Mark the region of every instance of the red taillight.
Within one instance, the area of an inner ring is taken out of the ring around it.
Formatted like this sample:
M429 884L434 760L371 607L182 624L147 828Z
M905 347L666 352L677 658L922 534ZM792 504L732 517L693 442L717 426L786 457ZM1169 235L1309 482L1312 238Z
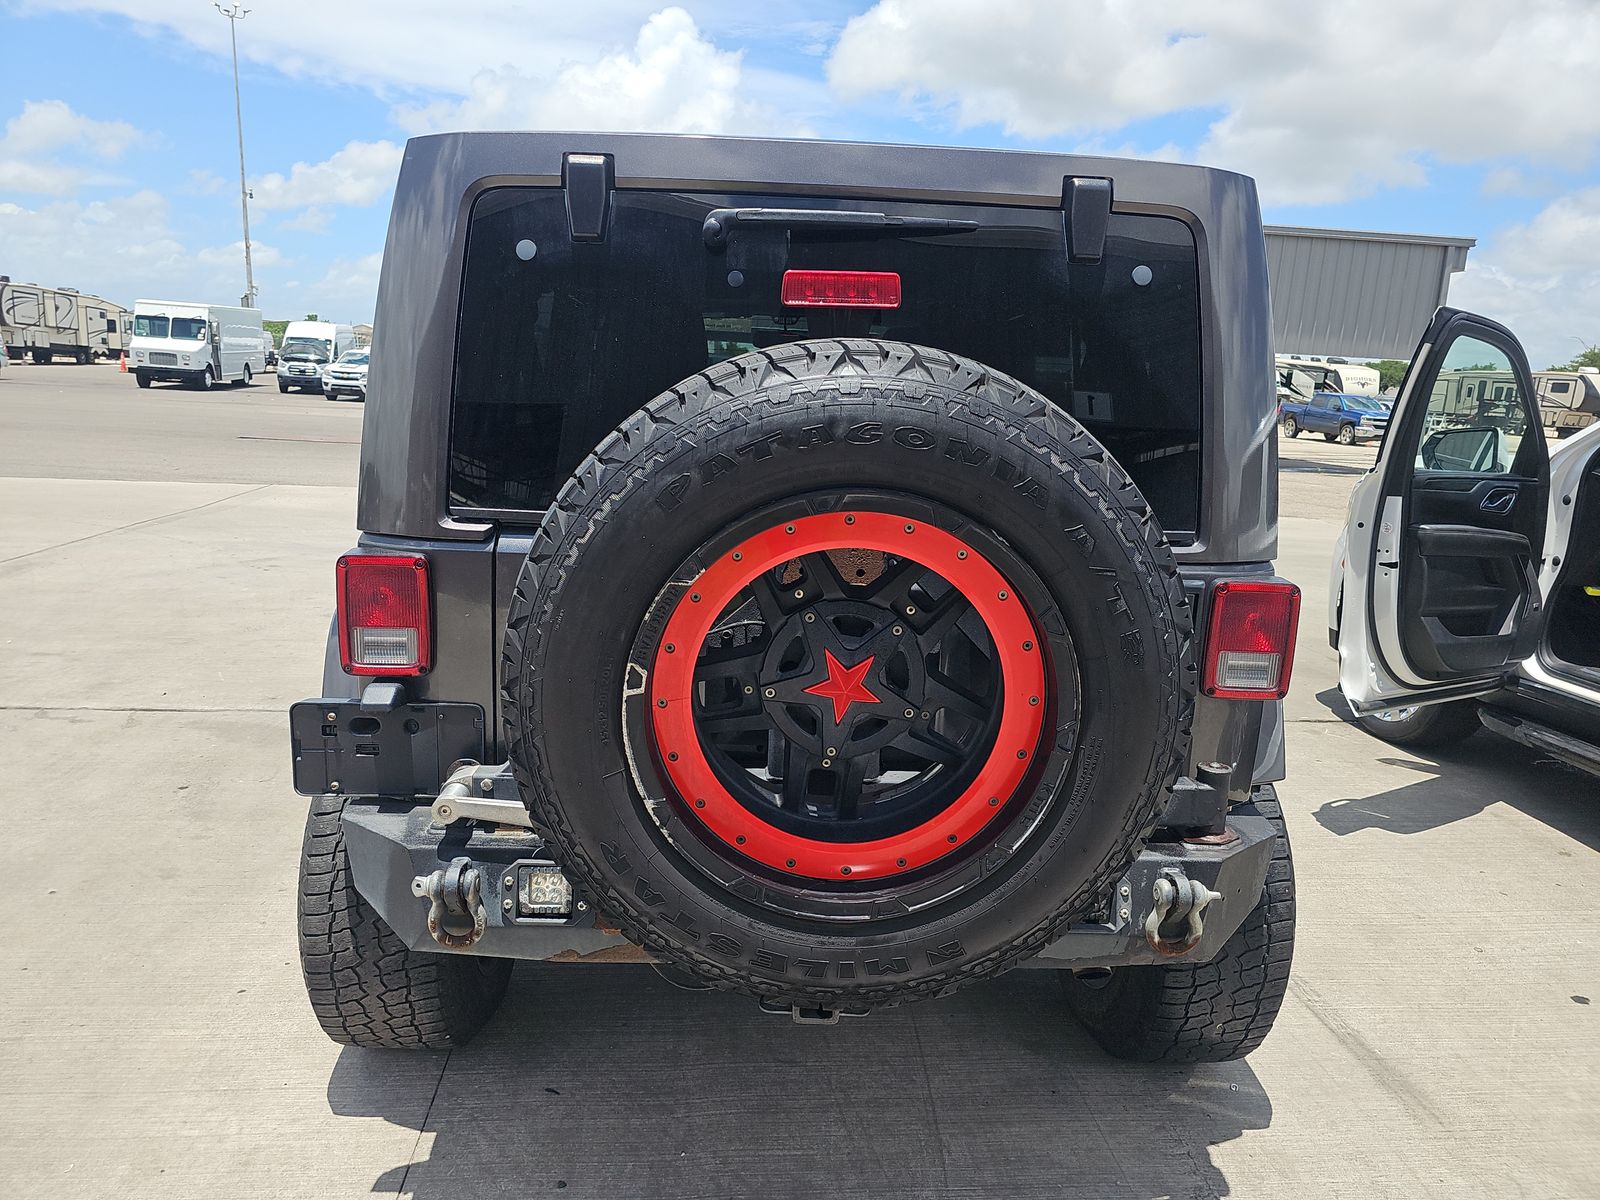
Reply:
M901 282L898 273L856 271L786 270L782 278L781 305L792 307L857 307L879 309L897 309L901 303Z
M1230 699L1281 699L1289 688L1300 602L1300 590L1293 584L1242 581L1219 582L1213 589L1202 686L1206 696Z
M355 675L410 676L424 674L431 666L431 600L427 559L413 555L345 555L337 562L337 600L341 661L344 671Z

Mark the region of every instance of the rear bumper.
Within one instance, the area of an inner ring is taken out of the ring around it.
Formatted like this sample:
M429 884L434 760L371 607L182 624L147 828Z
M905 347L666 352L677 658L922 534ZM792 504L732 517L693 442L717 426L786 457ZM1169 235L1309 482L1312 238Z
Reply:
M356 888L411 950L564 962L650 962L650 956L615 929L603 924L580 889L574 886L569 918L520 917L516 914L519 867L553 865L544 842L537 832L462 820L441 827L428 806L363 798L348 801L341 819L350 869ZM1242 815L1228 818L1227 828L1237 839L1226 845L1149 843L1112 890L1110 908L1102 920L1078 922L1024 966L1063 969L1205 961L1214 956L1255 906L1264 885L1276 830L1264 817ZM413 883L465 856L481 875L484 932L469 948L447 950L432 938L428 926L429 901L414 894ZM1155 880L1172 869L1220 894L1205 910L1204 935L1191 951L1177 958L1158 951L1145 939L1144 926L1154 906ZM507 774L505 792L516 794Z

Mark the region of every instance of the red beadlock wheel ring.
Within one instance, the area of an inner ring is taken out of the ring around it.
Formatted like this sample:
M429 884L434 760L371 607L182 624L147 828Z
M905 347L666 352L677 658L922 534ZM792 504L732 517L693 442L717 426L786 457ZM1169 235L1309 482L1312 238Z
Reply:
M1042 644L1028 610L1010 582L974 547L940 528L886 513L853 511L803 517L769 528L725 552L686 588L665 627L652 664L649 700L658 759L684 805L725 848L784 874L837 881L883 879L916 870L965 847L1002 812L1033 766L1048 706ZM803 554L849 548L870 549L914 560L961 590L988 629L1000 670L1001 718L988 758L959 797L923 824L891 837L859 842L836 842L800 837L771 825L735 799L716 775L703 749L694 717L694 679L698 652L725 605L760 574Z

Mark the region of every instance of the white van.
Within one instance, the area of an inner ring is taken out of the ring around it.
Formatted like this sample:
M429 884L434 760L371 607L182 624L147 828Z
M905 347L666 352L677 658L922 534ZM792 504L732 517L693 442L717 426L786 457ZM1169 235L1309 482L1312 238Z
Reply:
M293 387L321 391L323 369L356 345L354 331L351 325L317 321L298 321L287 324L278 353L277 377L280 392L288 392Z
M255 376L266 373L261 312L257 309L199 303L137 299L129 348L129 367L139 387L146 388L155 380L180 382L207 390L221 383L251 384Z

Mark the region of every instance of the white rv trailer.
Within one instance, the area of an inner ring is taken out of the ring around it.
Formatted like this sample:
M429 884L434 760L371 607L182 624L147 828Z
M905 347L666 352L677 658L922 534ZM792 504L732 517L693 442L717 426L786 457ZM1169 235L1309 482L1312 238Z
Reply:
M31 357L35 363L48 363L59 357L84 365L98 358L118 358L126 348L127 309L112 302L71 289L12 282L0 275L0 342L10 358Z
M1314 383L1314 390L1377 397L1380 392L1380 374L1376 368L1335 360L1301 358L1289 355L1276 355L1275 362L1281 378L1284 371L1292 369L1310 376Z
M129 365L139 387L147 388L155 381L176 381L206 390L220 383L250 384L255 376L266 374L262 319L258 309L200 303L140 299L135 303Z
M1600 419L1600 368L1584 367L1574 371L1546 371L1533 374L1535 393L1543 426L1559 439L1586 428Z

